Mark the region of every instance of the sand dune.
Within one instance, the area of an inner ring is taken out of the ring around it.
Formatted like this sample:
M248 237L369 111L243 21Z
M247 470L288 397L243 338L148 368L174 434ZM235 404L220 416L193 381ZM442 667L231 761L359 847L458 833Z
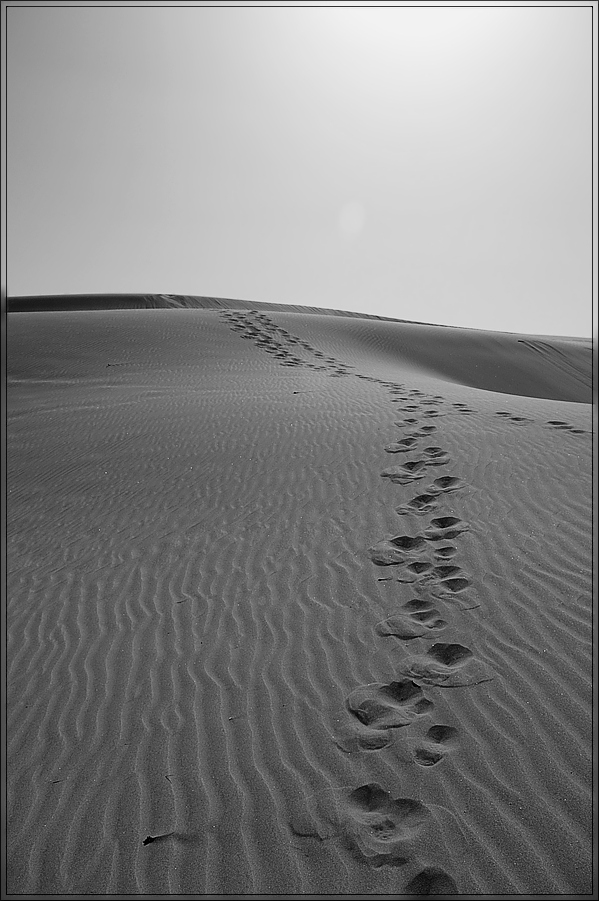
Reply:
M8 669L7 889L9 893L104 894L585 894L593 891L592 800L591 342L526 335L506 335L222 301L192 305L179 298L179 308L42 309L8 315Z

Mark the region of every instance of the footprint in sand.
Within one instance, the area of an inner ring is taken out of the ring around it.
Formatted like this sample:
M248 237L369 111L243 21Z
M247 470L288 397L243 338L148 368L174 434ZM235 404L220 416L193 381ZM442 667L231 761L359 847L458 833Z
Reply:
M441 579L439 587L445 591L449 591L452 594L456 594L463 591L469 587L470 581L465 576L461 575L456 577L448 577ZM447 596L440 592L439 597L443 598Z
M438 503L437 494L427 493L416 496L405 504L400 505L395 508L395 512L399 515L424 515L434 511L438 508Z
M346 811L363 829L371 844L373 839L378 843L393 843L413 837L418 834L431 816L429 808L420 801L410 798L394 798L390 792L384 790L377 782L361 786L350 793L346 803Z
M512 414L508 414L500 413L497 415L507 415L509 421L514 423L518 425L522 425L534 422L534 420L530 418Z
M410 536L399 535L389 539L385 539L380 541L369 549L372 562L379 566L398 565L414 562L413 555L422 553L428 550L426 540L421 536L414 537Z
M405 566L405 567L402 571L402 575L396 579L399 582L408 584L420 581L426 581L429 576L432 572L433 568L432 564L427 561L415 561Z
M553 421L547 421L547 425L552 428L562 430L567 430L574 434L584 434L586 433L584 429L579 429L564 421L551 420Z
M381 477L386 478L397 484L405 485L413 481L421 479L425 477L427 462L420 460L415 461L410 461L400 465L386 469L381 472Z
M410 436L389 444L384 447L384 450L389 453L396 453L407 452L413 448L413 446L417 444L418 438L413 436Z
M386 731L407 726L418 716L429 712L434 705L424 694L420 685L408 678L388 683L374 683L359 687L350 693L346 701L347 708L360 723L372 730Z
M444 465L450 462L450 458L448 454L440 448L436 447L429 447L424 449L425 459L412 461L407 462L398 466L388 468L381 472L381 477L386 478L395 483L405 485L412 481L418 480L424 477L425 473L425 467L432 466ZM385 450L391 452L400 452L404 450L404 445L397 442L392 445L385 446ZM408 451L413 448L407 447Z
M405 887L403 894L408 895L446 895L459 894L457 886L453 879L442 868L432 867L426 867L411 880Z
M434 480L427 490L430 494L438 494L452 492L467 487L467 485L461 478L447 475L446 476L442 476Z
M446 725L437 724L430 727L425 735L421 744L414 749L414 758L416 763L421 766L426 767L434 766L438 763L445 757L447 752L452 750L455 746L457 742L458 732L456 728Z
M459 566L443 565L434 566L427 561L416 561L406 565L397 581L408 584L418 582L425 584L437 583L437 588L434 595L442 599L446 599L464 590L469 587L470 582Z
M402 420L395 421L395 425L401 428L418 424L419 420L416 418L409 417Z
M449 454L440 447L431 446L424 448L423 453L427 459L426 461L428 466L437 465L444 465L450 462Z
M459 566L445 564L432 567L430 571L423 576L423 581L430 582L437 581L439 589L445 592L449 591L452 595L458 593L469 587L470 582ZM438 597L445 597L442 593Z
M452 688L472 686L491 680L490 670L482 662L476 659L470 649L458 643L444 643L438 642L431 646L425 654L412 657L400 663L400 672L409 679L440 687Z
M469 524L453 516L445 516L431 519L430 527L423 532L424 537L431 541L444 540L450 540L456 537L461 533L469 530Z
M425 636L431 631L435 632L443 629L448 624L440 616L438 610L431 605L418 599L414 599L419 606L415 608L407 606L414 602L408 602L404 606L404 613L395 614L378 623L375 627L376 632L383 637L391 636L406 641Z
M443 580L456 577L462 574L461 568L459 566L446 564L448 565L441 565L435 566L433 571L436 578Z
M451 545L448 545L435 549L434 553L435 557L443 559L448 559L454 557L457 552L457 548Z

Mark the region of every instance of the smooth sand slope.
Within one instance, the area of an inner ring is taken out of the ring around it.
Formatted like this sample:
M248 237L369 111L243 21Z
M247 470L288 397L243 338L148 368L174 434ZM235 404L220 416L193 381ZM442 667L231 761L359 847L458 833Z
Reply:
M582 894L592 892L591 342L481 332L279 309L234 309L225 302L212 308L10 312L8 318L8 712L7 883L8 893L105 894L229 893L316 894Z

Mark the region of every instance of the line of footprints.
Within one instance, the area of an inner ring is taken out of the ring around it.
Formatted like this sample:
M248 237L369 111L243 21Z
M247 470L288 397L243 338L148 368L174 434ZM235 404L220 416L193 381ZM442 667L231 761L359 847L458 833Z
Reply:
M377 683L355 689L347 699L347 709L365 728L356 735L357 744L366 751L388 747L394 740L393 730L407 726L433 711L434 703L425 693L425 688L454 688L472 686L492 679L488 669L469 648L459 643L438 641L453 615L438 608L473 609L480 606L471 595L469 577L456 562L457 547L452 542L469 529L469 523L441 509L446 496L468 487L459 476L439 473L438 467L445 467L451 462L448 452L438 445L430 444L438 427L430 421L440 415L444 398L387 382L392 398L406 418L397 422L402 435L383 449L394 456L417 450L417 458L383 469L381 477L403 486L430 477L430 482L423 491L395 508L399 516L431 516L427 526L416 535L400 534L381 540L368 550L375 566L398 568L397 582L414 585L417 596L406 601L397 612L375 625L377 634L406 642L422 639L433 642L425 652L408 657L399 664L399 678L386 684ZM448 724L436 723L429 728L413 751L414 762L423 767L435 767L458 745L458 729ZM464 403L454 403L451 411L467 416L474 411ZM380 581L393 581L393 577L382 577Z
M456 562L457 548L452 542L470 529L468 523L442 509L447 496L469 486L461 477L438 470L451 462L448 451L434 443L438 418L447 415L469 415L478 412L462 402L449 404L444 397L408 388L401 384L355 372L353 367L327 355L274 323L267 315L256 311L226 311L220 314L230 327L276 358L282 366L308 368L336 377L349 376L374 382L387 389L402 418L395 423L401 433L383 449L401 461L382 470L381 477L402 487L429 478L425 488L394 509L399 516L430 516L425 528L416 535L399 534L379 541L368 550L372 563L400 575L380 577L379 581L413 584L416 596L404 602L398 611L375 625L377 636L408 642L420 639L432 642L425 652L411 655L399 663L396 678L386 683L375 683L356 687L345 701L352 722L335 745L345 753L379 751L395 743L396 730L418 723L424 715L432 715L435 705L426 692L437 689L467 688L493 680L492 670L469 649L458 642L441 642L442 632L451 624L454 609L463 612L479 607L468 576ZM410 860L405 855L412 841L431 822L432 812L418 799L396 797L375 782L360 786L342 797L336 831L331 835L291 830L297 836L324 841L339 836L358 858L372 866L402 866ZM459 746L459 730L451 724L435 723L428 727L412 751L414 764L432 769ZM453 878L439 867L425 867L403 888L406 894L444 894L459 893ZM544 426L571 434L587 434L564 421L551 419ZM494 414L519 427L535 421L503 410ZM416 458L403 457L415 451Z

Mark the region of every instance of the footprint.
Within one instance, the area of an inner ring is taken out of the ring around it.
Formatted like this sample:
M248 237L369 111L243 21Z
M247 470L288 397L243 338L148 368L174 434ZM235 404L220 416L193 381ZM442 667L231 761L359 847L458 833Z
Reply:
M419 873L406 885L403 893L407 895L444 895L459 894L457 886L455 882L443 869L435 867L427 867Z
M407 515L411 514L422 515L432 512L437 509L438 506L436 494L425 493L417 496L408 502L395 508L395 512L399 515Z
M387 469L381 472L381 477L386 478L395 483L405 485L412 481L420 479L424 477L427 463L421 460L407 462L401 465Z
M410 425L410 426L418 423L418 419L414 418L407 418L403 420L395 421L395 425L399 427L404 427Z
M563 421L557 421L548 421L547 424L552 428L560 430L567 430L575 434L584 434L586 430L574 428L571 424Z
M376 782L363 785L351 792L347 802L348 810L355 820L359 822L377 842L389 843L412 837L419 832L431 815L428 807L420 801L410 798L395 798Z
M406 452L412 449L413 445L417 443L417 438L411 436L389 444L384 447L384 450L389 453L395 453Z
M346 701L347 708L363 726L376 730L388 730L407 726L418 716L428 712L433 704L424 694L420 685L408 678L388 683L374 683L359 687L350 693Z
M443 547L435 549L434 553L436 557L444 559L452 558L458 552L456 547L448 545Z
M430 526L423 534L429 540L433 541L451 539L456 537L463 532L469 530L469 524L456 517L450 516L445 516L432 519Z
M415 612L411 615L413 619L425 625L430 629L439 627L439 623L445 625L445 622L439 618L439 612L436 608L432 607L430 609L417 612Z
M406 615L396 614L376 624L375 631L382 637L392 636L406 641L421 637L426 634L427 630L426 626L413 620L411 615Z
M466 483L460 478L451 476L441 476L433 481L428 490L433 493L449 492L459 490L466 487Z
M425 636L427 632L433 630L437 631L445 627L446 622L439 617L439 611L434 608L424 611L411 613L395 614L380 622L376 625L375 630L378 634L384 637L392 636L406 641Z
M439 565L434 568L434 572L437 577L442 580L450 578L455 577L462 574L460 567L453 565Z
M432 446L424 448L423 452L427 458L427 463L429 466L434 465L444 465L450 462L449 454L439 447Z
M429 632L444 629L447 624L439 615L439 611L433 608L414 613L395 613L375 625L375 632L383 637L399 638L403 641L410 641L414 638L421 638Z
M442 760L448 751L455 746L458 734L458 730L453 727L445 725L432 725L425 735L422 744L414 749L414 758L416 763L423 767L434 766Z
M428 601L424 599L420 598L415 598L403 604L403 608L410 611L429 611L433 609L433 605Z
M419 431L422 432L427 433L431 433L437 430L437 427L433 425L426 425L421 427Z
M434 643L424 655L415 656L404 661L400 664L401 671L408 679L421 681L426 684L450 688L471 686L491 679L489 668L480 661L476 660L470 649L458 643Z
M421 553L428 549L425 539L421 536L412 537L400 535L393 538L380 541L369 549L372 562L379 566L396 565L413 562L411 554L417 553Z
M432 569L432 564L425 561L416 561L407 565L401 577L397 579L398 582L407 583L411 583L425 579L427 575Z
M414 843L424 829L430 828L434 823L430 810L424 803L412 798L395 797L375 781L361 786L343 797L338 803L338 824L343 838L350 851L369 866L377 868L384 866L401 867L405 866L414 853Z
M441 583L442 588L446 589L455 594L460 592L469 587L470 583L468 579L462 576L460 577L454 577L443 579Z

